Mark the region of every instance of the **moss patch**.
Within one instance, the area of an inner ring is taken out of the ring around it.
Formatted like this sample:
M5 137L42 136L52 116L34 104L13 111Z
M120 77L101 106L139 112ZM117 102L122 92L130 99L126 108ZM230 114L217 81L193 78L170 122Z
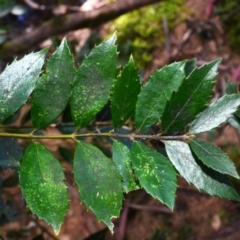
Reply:
M142 68L150 63L152 59L152 53L154 49L160 46L164 43L165 39L165 33L163 29L163 18L166 18L168 25L169 29L173 28L178 21L178 23L184 19L183 12L185 12L184 0L172 0L153 5L151 5L124 15L116 19L113 23L111 29L117 29L118 41L121 48L125 48L125 52L131 52L136 60L136 64L138 68Z

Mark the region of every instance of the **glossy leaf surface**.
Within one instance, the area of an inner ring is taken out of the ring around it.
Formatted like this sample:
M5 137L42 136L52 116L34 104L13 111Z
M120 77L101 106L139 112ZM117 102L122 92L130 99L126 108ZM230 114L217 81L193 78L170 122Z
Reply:
M21 148L15 138L0 138L0 167L3 168L18 168L20 165L19 161L21 160L23 154Z
M229 158L226 153L217 147L200 139L195 138L190 141L190 144L191 148L198 158L199 159L207 166L219 172L224 174L228 174L236 178L240 178L233 163Z
M20 60L16 61L16 60L11 64L7 66L0 76L0 123L1 123L10 116L22 106L27 100L29 96L32 92L35 86L37 80L41 72L47 50L48 49L44 49L38 52L29 54Z
M230 95L226 95L219 99L213 102L209 107L204 110L192 124L189 131L190 133L195 134L211 130L212 129L217 127L224 122L228 120L237 109L240 104L240 95L234 94Z
M110 90L117 73L116 62L117 64L117 52L115 44L116 38L115 34L106 41L102 43L94 48L89 55L85 58L83 62L77 71L76 76L74 81L72 94L70 100L70 104L72 116L74 122L77 127L83 127L87 125L104 106L107 102L109 98Z
M150 194L154 197L158 199L165 204L170 208L173 209L174 205L177 185L176 181L176 172L169 160L156 151L152 150L142 143L138 142L134 142L131 151L131 155L134 172L139 180L141 186Z
M121 127L134 111L137 100L138 95L140 91L141 87L140 81L136 68L135 69L133 58L131 57L128 63L124 68L120 75L114 83L111 94L111 105L112 119L114 127L114 128L118 128Z
M159 121L163 113L166 104L169 98L171 97L172 93L178 89L182 82L184 77L184 68L185 62L177 62L167 66L166 66L159 70L155 71L146 84L143 86L138 98L136 107L135 124L138 131L146 129L153 125Z
M111 232L113 232L113 225L111 219L119 216L122 204L123 196L121 182L121 177L119 173L116 168L115 164L108 158L97 148L91 144L79 141L76 146L74 157L74 164L73 168L74 172L74 179L78 186L81 199L86 205L90 209L92 210L98 219L102 221L107 225Z
M32 107L31 112L33 125L37 128L42 128L47 126L51 123L61 114L68 102L71 90L71 83L73 83L75 72L73 62L73 58L71 54L65 38L64 38L61 43L59 47L50 58L47 63L46 68L46 73L42 75L38 81L35 89L33 93Z
M119 141L115 140L113 144L113 160L115 163L117 168L123 179L122 186L125 192L128 192L139 188L136 183L135 180L136 180L134 176L132 168L131 163L130 151L129 148Z
M231 185L227 177L222 174L204 166L199 160L197 161L193 156L189 146L187 143L179 141L165 141L166 150L169 158L173 164L180 174L182 176L190 183L192 183L195 187L208 193L208 194L234 200L240 200L240 199L237 193Z
M166 105L162 120L162 126L163 132L173 132L177 130L181 130L195 118L199 113L205 109L206 102L208 101L211 95L217 73L217 69L220 62L219 60L216 60L199 68L197 68L186 78L185 78L178 91L174 92L170 100Z
M27 149L24 155L20 166L19 175L19 180L23 195L26 200L28 206L34 214L36 214L39 218L43 218L46 222L52 225L55 233L59 232L61 224L62 224L67 210L68 210L68 203L69 199L66 187L64 183L64 175L63 170L58 160L43 146L39 143L32 143Z

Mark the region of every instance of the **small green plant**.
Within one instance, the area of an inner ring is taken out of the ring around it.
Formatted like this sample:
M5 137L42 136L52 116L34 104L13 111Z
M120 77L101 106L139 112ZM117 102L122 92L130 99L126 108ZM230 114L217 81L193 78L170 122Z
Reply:
M37 141L41 139L72 139L76 145L75 149L73 167L74 181L78 187L82 202L102 221L113 231L112 219L119 216L125 193L143 187L147 192L173 210L175 203L178 173L197 188L211 195L239 201L239 196L229 181L227 175L240 178L233 163L225 153L215 146L198 138L198 134L214 129L232 117L240 104L240 96L236 94L225 95L207 106L215 81L220 60L216 60L197 68L195 60L176 62L155 71L142 87L132 56L121 70L117 67L117 59L116 36L114 35L106 41L95 47L78 68L74 69L74 62L65 38L59 47L46 63L46 69L42 73L42 67L45 61L46 49L27 55L21 60L15 61L7 67L0 76L0 120L2 124L0 133L1 153L5 153L0 160L1 167L19 166L19 178L23 196L32 212L53 226L55 232L58 233L68 207L69 196L64 181L64 173L60 163L47 148ZM34 129L31 133L8 132L5 121L23 105L31 99L31 118ZM71 134L45 135L38 130L49 127L64 112L67 104L69 104L72 118L75 125L75 130ZM90 124L94 125L94 119L108 101L111 105L112 127L106 132L100 131L84 132L80 131ZM108 157L98 148L83 139L89 137L106 137L112 139L112 159ZM21 157L16 138L30 139L32 142ZM165 155L149 147L148 140L161 141L165 146ZM126 139L132 143L126 145ZM155 133L152 129L159 129Z

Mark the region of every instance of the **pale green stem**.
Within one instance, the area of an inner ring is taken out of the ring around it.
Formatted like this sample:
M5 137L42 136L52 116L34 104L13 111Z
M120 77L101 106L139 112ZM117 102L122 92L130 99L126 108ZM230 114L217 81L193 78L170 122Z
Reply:
M99 137L120 138L127 138L131 140L139 139L146 140L144 139L164 140L176 140L187 141L196 136L192 135L188 135L188 134L177 136L163 136L159 134L153 135L147 135L133 134L135 133L129 134L118 134L113 132L103 133L86 133L80 134L73 132L75 133L70 134L66 134L46 135L35 135L31 133L29 134L9 133L4 132L0 132L0 137L15 138L30 139L34 140L35 139L71 139L75 141L77 139L75 138L90 137Z

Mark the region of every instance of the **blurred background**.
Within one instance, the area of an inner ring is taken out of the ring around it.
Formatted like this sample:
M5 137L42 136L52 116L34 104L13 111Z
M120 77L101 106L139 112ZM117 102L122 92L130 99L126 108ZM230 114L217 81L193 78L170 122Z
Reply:
M119 66L124 65L132 54L142 80L145 83L154 70L176 61L196 58L199 66L214 59L222 58L216 86L211 97L217 98L226 93L239 92L240 68L240 1L214 0L114 0L0 0L0 71L4 70L5 66L17 57L19 59L26 54L50 46L49 56L53 53L63 37L67 37L69 45L76 61L80 65L83 59L95 45L100 43L117 30L119 57ZM67 184L71 198L70 207L59 235L55 236L51 228L43 221L32 215L21 195L20 189L18 185L17 166L13 158L9 169L9 157L4 154L2 150L8 145L11 156L17 159L21 158L23 150L29 145L29 141L9 142L0 139L0 239L13 240L46 240L50 239L69 240L102 240L106 239L121 240L127 239L132 240L180 240L225 239L234 240L240 239L240 203L209 196L188 185L180 176L175 208L173 212L142 190L131 192L125 196L125 201L120 218L114 220L115 232L112 236L103 223L99 223L91 212L86 210L84 204L80 204L79 194L72 178L72 159L74 148L72 141L53 140L54 142L47 140L42 141L47 148L61 161L65 171ZM240 114L226 124L202 137L215 144L228 153L240 173ZM6 131L31 132L30 105L27 104L1 126ZM66 133L74 130L68 107L57 121L55 126L42 130L47 134L61 132ZM110 156L109 141L102 138L90 140ZM109 109L107 105L104 110L95 117L98 122L110 121ZM240 194L240 182L231 178L236 189ZM109 128L100 124L100 131L109 131ZM11 130L5 129L4 125L11 126ZM152 143L156 148L158 143ZM54 128L61 122L60 127Z

